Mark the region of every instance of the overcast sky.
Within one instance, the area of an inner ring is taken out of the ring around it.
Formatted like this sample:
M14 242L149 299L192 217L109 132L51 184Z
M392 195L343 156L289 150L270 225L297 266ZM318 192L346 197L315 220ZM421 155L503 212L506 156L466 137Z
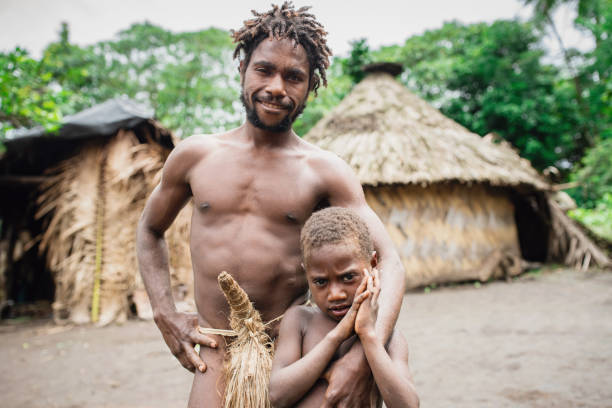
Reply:
M19 45L38 58L48 43L57 39L61 21L69 22L72 43L85 45L113 38L117 32L128 27L133 23L147 21L173 31L194 31L213 26L226 29L239 28L244 20L251 17L250 9L261 11L269 9L272 0L146 0L0 0L0 50L7 51ZM367 38L370 46L375 47L386 44L399 44L409 36L440 27L445 21L458 20L465 23L490 22L497 19L518 17L527 18L530 14L530 9L517 0L407 0L400 1L382 0L341 0L295 0L296 6L313 5L312 11L324 25L329 33L328 42L336 56L346 54L349 49L349 41L363 37ZM571 11L563 10L556 15L557 24L569 44L575 46L582 40L571 27Z

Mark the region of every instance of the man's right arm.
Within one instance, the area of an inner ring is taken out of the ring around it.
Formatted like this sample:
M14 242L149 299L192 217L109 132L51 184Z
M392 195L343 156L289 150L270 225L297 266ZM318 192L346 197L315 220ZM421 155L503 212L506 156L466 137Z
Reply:
M192 194L188 182L189 173L204 153L195 140L186 140L178 145L170 155L165 163L160 184L155 188L147 202L137 228L137 253L140 272L151 303L155 321L171 351L184 367L193 372L196 367L201 371L205 370L206 366L194 349L195 343L210 347L216 347L216 342L197 331L198 323L197 315L177 312L171 290L167 246L163 235Z

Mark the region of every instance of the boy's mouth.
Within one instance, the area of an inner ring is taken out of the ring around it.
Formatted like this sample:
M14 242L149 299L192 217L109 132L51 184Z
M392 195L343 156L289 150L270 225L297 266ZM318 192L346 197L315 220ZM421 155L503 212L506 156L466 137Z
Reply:
M350 308L350 305L342 304L344 305L337 305L329 307L328 309L333 316L337 318L341 318L347 313Z

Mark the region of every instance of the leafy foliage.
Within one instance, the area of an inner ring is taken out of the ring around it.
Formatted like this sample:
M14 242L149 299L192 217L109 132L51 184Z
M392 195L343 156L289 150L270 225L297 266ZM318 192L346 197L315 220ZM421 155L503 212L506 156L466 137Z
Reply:
M40 62L30 58L25 51L19 49L7 54L0 54L0 98L1 103L0 118L3 133L10 129L43 124L51 128L58 125L62 115L71 114L114 97L127 96L154 108L158 119L181 135L204 132L214 132L239 124L240 113L238 73L231 58L232 46L228 32L213 28L191 33L172 33L149 23L133 24L129 29L119 33L117 39L98 43L88 47L80 47L69 42L68 26L63 25L59 40L47 47Z
M44 70L41 63L31 58L25 50L18 48L8 53L0 53L0 133L4 133L11 128L29 127L39 124L44 124L49 131L54 130L58 127L62 117L60 107L65 101L67 94L52 87L52 74Z
M612 242L612 194L606 193L598 202L595 208L578 208L570 211L569 215L586 226L597 235L606 239Z
M361 68L371 62L370 49L365 38L363 38L358 40L351 42L351 50L348 58L342 59L340 61L343 73L351 79L354 84L359 83L364 78L366 74Z
M572 179L578 182L579 186L570 192L579 205L588 208L595 208L599 200L608 195L612 195L612 137L603 141L588 151L582 160L581 165L572 175Z
M475 132L482 135L492 132L499 134L518 148L522 155L530 160L536 168L542 169L552 164L565 168L580 159L583 150L587 145L576 131L578 120L578 114L570 91L559 82L559 72L557 68L542 62L544 51L540 46L540 36L531 23L499 20L491 24L463 25L457 22L447 23L440 29L428 31L422 35L409 38L402 47L385 47L374 53L377 60L399 60L407 68L400 78L408 87L441 109L443 113Z

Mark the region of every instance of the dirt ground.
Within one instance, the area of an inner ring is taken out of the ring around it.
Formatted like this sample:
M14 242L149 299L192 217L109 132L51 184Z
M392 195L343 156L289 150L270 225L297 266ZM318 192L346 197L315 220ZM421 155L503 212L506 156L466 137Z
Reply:
M411 349L411 364L422 407L612 407L612 272L590 272L585 275L566 270L528 275L511 282L496 282L480 286L468 284L406 294L397 328L407 337ZM0 326L0 407L185 407L190 388L192 376L174 360L152 322L131 321L121 326L97 327L54 327L48 320L26 323L5 323Z

